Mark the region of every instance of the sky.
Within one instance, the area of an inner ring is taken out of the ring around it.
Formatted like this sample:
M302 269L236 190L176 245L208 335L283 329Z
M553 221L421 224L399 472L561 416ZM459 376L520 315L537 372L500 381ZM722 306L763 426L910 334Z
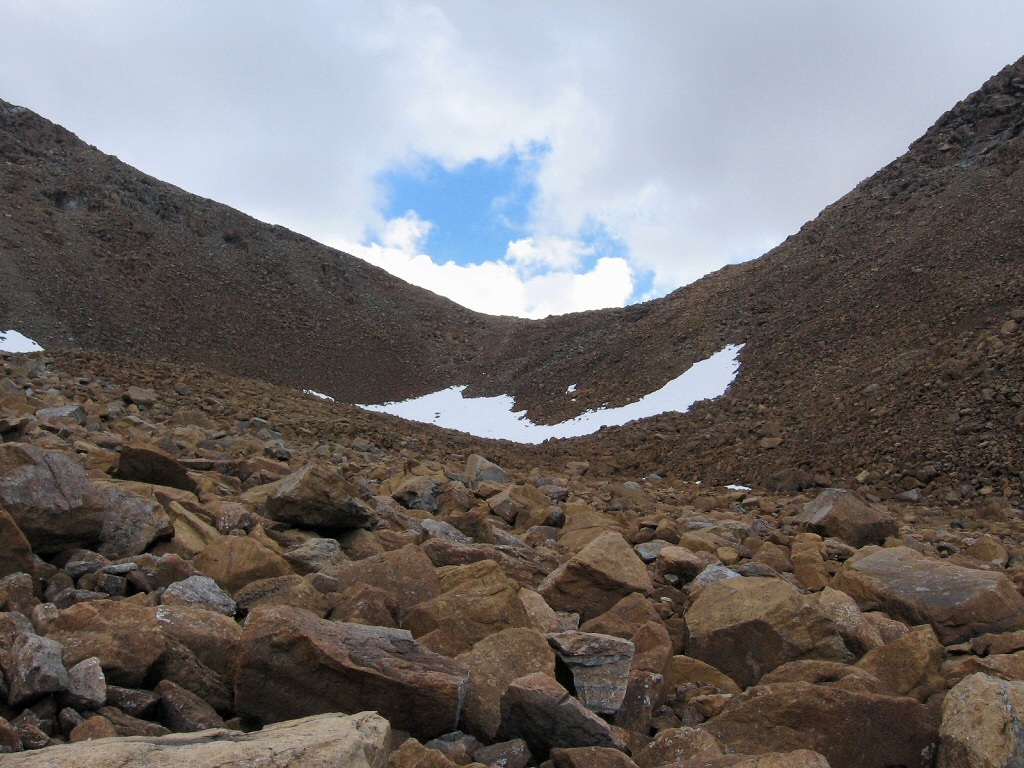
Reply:
M28 107L147 173L343 250L478 311L532 317L631 303L657 297L727 264L763 254L875 171L904 152L940 115L1024 52L1024 3L1014 1L792 0L490 2L486 0L329 2L90 0L0 0L0 99Z

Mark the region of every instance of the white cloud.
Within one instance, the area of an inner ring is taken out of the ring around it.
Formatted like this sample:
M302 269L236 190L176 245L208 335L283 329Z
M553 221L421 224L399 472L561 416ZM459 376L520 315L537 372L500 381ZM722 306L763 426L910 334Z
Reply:
M506 259L463 266L451 261L438 264L420 250L432 225L410 212L404 216L390 220L382 228L381 242L367 245L339 240L332 243L337 248L361 258L393 274L479 312L536 318L576 311L623 305L633 292L634 280L629 261L616 257L599 258L590 270L578 271L579 263L590 250L580 242L548 239L541 245L519 241L510 243Z

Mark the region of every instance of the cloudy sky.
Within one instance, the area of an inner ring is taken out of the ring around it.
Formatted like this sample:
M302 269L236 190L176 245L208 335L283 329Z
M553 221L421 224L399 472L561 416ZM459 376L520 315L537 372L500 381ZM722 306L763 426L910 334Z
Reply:
M663 294L716 268L762 254L860 181L900 154L947 109L1024 52L1024 3L1009 1L792 0L491 2L480 0L337 1L0 0L0 98L29 107L145 172L340 248L480 311L531 316L622 304Z

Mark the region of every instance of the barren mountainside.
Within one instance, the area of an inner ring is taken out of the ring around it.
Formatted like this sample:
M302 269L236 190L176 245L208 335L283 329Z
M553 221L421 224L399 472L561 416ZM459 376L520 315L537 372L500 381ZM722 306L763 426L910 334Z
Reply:
M468 383L468 394L513 394L535 421L556 422L589 407L623 404L651 391L728 343L745 343L740 375L726 397L682 415L670 414L568 443L547 443L537 454L549 458L581 455L608 472L643 475L654 472L726 482L804 484L814 481L862 484L883 496L916 492L952 501L978 493L1013 494L1021 489L1024 405L1018 324L1024 321L1024 184L1018 168L1024 153L1024 62L1016 62L947 113L901 157L865 181L774 250L755 261L729 267L658 300L635 306L529 321L480 315L414 287L345 254L148 177L28 111L4 103L0 109L0 325L19 328L48 347L79 346L135 357L200 363L219 370L325 392L348 402L381 402ZM576 384L575 403L564 392Z

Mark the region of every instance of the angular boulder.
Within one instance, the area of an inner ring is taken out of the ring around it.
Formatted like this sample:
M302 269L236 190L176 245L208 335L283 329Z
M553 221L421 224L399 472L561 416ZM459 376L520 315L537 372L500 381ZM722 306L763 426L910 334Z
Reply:
M876 550L851 559L833 579L833 587L850 595L864 611L880 610L910 625L930 623L943 645L958 643L988 632L1005 632L1024 628L1024 599L1005 574L959 566L926 557L906 546Z
M96 497L96 489L75 457L61 451L43 450L31 445L11 442L0 444L0 504L11 516L36 554L51 555L73 546L92 547L100 540L105 514Z
M400 622L414 605L436 598L442 592L435 568L421 548L410 544L400 549L354 561L342 563L334 568L329 568L324 571L337 579L340 592L360 583L383 590L389 597L389 608Z
M27 539L10 514L0 506L0 577L18 573L31 573L33 569L33 556L32 549Z
M467 731L487 741L493 741L500 725L501 698L511 683L518 678L535 673L543 673L553 678L555 674L555 655L543 635L531 629L523 628L511 628L488 636L476 643L471 650L459 656L458 661L466 664L470 671L470 680L462 716L463 725Z
M804 511L795 519L807 530L825 537L836 537L856 549L870 544L883 544L886 538L900 535L898 522L885 510L868 504L852 491L832 488L824 491L817 497L804 505Z
M609 724L587 709L554 679L542 673L535 673L513 681L501 699L501 723L497 739L523 738L534 756L542 760L551 749L592 746L618 748Z
M67 691L70 685L70 679L62 660L63 646L52 639L28 633L19 633L15 638L10 651L11 657L9 680L9 703L13 706L25 705L51 693Z
M348 716L336 713L319 715L269 726L252 733L221 729L154 737L141 736L87 741L5 756L4 768L106 768L110 766L145 766L149 768L221 768L225 766L245 766L249 768L325 768L330 765L348 768L386 768L390 751L390 726L384 718L372 711Z
M938 732L926 707L913 699L870 694L800 682L755 687L732 700L721 713L700 726L711 734L730 752L753 755L807 749L823 754L832 768L890 768L895 765L910 768L929 768L933 762L938 741Z
M943 703L937 766L941 768L1008 768L1024 764L1024 682L1000 680L981 673L975 673L965 678L952 688L946 696Z
M192 560L192 565L202 574L211 578L228 593L232 595L250 583L262 579L293 574L288 562L250 536L221 536L210 544Z
M613 532L605 532L595 538L565 563L550 573L537 589L555 611L580 612L582 620L586 621L606 612L624 597L635 592L647 595L653 591L653 586L644 563L620 534Z
M727 675L742 687L753 685L761 676L784 663L800 659L816 659L852 662L852 657L831 620L820 610L812 597L803 595L789 583L781 579L761 577L747 577L723 580L710 585L703 590L686 615L690 635L687 647L687 655L710 664Z
M265 723L330 711L355 712L373 708L387 718L395 727L407 731L423 741L456 729L469 680L469 669L460 662L437 655L415 642L409 633L399 630L322 620L309 612L287 606L256 610L250 617L239 642L238 668L235 681L235 702L237 711Z
M439 579L442 595L412 607L408 612L402 625L411 632L423 645L445 655L454 656L469 650L476 642L493 633L513 627L532 627L532 621L518 596L518 586L507 578L498 564L492 560L484 560L468 565L448 568Z
M69 668L90 657L98 657L107 681L114 685L126 687L138 687L145 681L150 670L165 651L166 643L157 619L157 609L125 601L98 600L74 605L60 612L48 631L47 637L64 645L63 659L65 666Z
M266 515L270 518L293 526L312 530L324 535L337 535L351 529L367 527L376 519L372 508L358 497L358 491L355 486L348 482L337 468L320 462L313 462L282 479L266 499L265 506Z
M127 491L110 484L99 486L97 497L106 512L100 536L101 543L97 551L111 559L125 558L141 554L157 539L169 537L174 534L174 526L170 517L160 504L153 500Z

